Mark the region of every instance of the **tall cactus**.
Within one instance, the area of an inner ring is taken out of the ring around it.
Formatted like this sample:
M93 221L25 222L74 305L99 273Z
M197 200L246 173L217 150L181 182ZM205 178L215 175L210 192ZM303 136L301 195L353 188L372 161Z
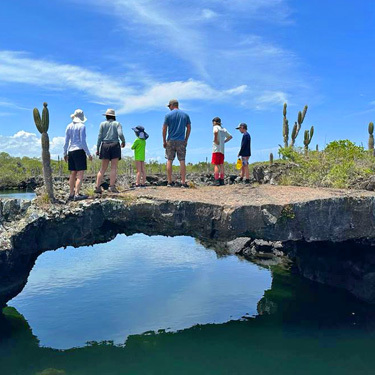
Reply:
M273 153L270 153L270 156L269 161L270 165L273 165L274 159Z
M52 171L50 162L49 141L48 131L49 127L49 112L47 106L48 105L45 101L43 104L42 119L37 108L34 108L33 113L34 121L36 126L38 130L41 134L42 156L43 170L44 181L47 193L50 201L53 202L55 201L53 189L52 175Z
M291 138L292 138L291 142L291 146L293 147L295 143L295 141L298 135L305 117L308 107L306 104L302 112L300 111L299 110L297 120L295 123L293 127Z
M310 132L307 130L305 130L304 135L304 145L305 153L306 155L308 151L308 147L311 142L314 132L314 127L312 126L310 130Z
M368 143L368 147L369 151L371 151L374 155L374 138L373 134L374 130L374 126L373 122L370 122L368 126L369 138Z
M283 112L283 131L284 147L287 148L289 144L289 124L286 116L287 114L287 103L284 103Z

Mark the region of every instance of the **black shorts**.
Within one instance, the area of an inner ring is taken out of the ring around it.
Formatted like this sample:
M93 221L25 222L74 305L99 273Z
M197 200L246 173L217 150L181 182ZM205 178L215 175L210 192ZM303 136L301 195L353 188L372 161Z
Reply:
M119 143L118 142L112 143L104 143L104 141L101 145L100 149L99 158L101 159L105 159L110 160L118 158L120 161L121 159L121 148Z
M69 171L78 171L87 170L87 160L85 151L82 149L78 150L68 152L68 167Z

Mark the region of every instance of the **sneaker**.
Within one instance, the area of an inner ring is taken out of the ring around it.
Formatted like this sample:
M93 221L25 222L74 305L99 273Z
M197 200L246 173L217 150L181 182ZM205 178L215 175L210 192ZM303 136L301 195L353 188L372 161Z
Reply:
M168 187L174 187L174 182L170 182L172 183L168 183L167 186Z
M136 184L135 183L135 188L140 188L141 186L142 185Z
M221 184L220 185L220 181L218 178L216 181L215 179L213 186L220 186Z
M224 185L224 179L219 179L219 182L220 186Z
M109 186L108 191L108 192L113 193L117 193L115 194L119 193L119 192L115 186Z
M189 186L186 182L182 184L181 183L181 188L189 188Z
M250 180L248 179L246 179L244 183L246 184L250 184Z
M101 194L102 192L102 191L101 187L96 187L94 191L95 194Z
M243 181L243 177L240 177L238 180L238 182L242 182Z
M141 184L140 187L142 188L146 188L146 185L145 184Z
M69 195L69 198L68 196L67 202L75 200L74 199L74 193L73 195Z
M88 195L80 194L74 196L74 201L78 201L87 199L88 197Z

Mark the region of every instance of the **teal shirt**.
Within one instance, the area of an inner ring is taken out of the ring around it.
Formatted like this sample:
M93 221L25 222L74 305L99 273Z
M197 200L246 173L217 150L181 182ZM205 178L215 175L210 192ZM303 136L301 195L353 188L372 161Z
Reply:
M144 139L136 138L131 148L134 152L135 160L138 161L145 161L145 154L146 140Z

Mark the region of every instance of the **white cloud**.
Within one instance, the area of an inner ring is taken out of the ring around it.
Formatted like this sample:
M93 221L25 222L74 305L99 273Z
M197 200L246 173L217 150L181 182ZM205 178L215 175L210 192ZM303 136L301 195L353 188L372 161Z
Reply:
M34 133L27 132L22 130L11 136L6 136L0 135L0 149L4 152L6 152L13 156L17 156L20 157L24 156L33 157L41 157L41 138ZM52 159L57 159L58 156L62 157L63 151L64 137L53 137L50 141L50 151Z
M56 89L67 89L72 88L93 95L97 98L116 101L122 96L128 95L133 92L126 86L121 84L121 79L114 80L113 78L101 73L91 71L87 69L68 64L60 64L46 60L38 59L31 59L25 52L4 51L0 51L0 82L17 83L28 84L36 86L48 87Z
M175 0L70 0L85 5L90 4L92 9L98 9L102 12L118 19L118 24L131 34L133 38L140 40L143 44L148 45L154 44L158 49L163 48L168 54L172 54L192 66L201 77L207 79L211 77L210 65L219 40L222 47L230 48L235 40L241 38L242 30L252 29L252 23L248 23L250 19L259 19L266 23L283 24L289 19L290 12L286 0L234 0L230 1L222 0L193 0L176 4ZM220 22L213 23L202 22L194 22L198 20L207 20L215 18L220 14L225 14L225 18ZM240 27L240 22L244 22L247 27Z
M24 107L11 102L5 99L0 98L0 107L5 107L11 109L21 110L25 111L29 111L31 110L30 108L26 108Z
M149 109L165 107L166 104L171 97L179 98L179 100L191 100L208 99L218 101L229 97L235 95L241 94L246 89L245 85L228 90L216 90L205 83L193 80L188 80L157 84L148 89L141 94L136 96L131 96L125 99L124 107L118 113L126 113L141 109Z
M256 103L256 109L260 110L271 105L281 105L286 102L288 101L287 98L287 94L283 92L279 91L275 91L277 92L266 92L260 96L255 99Z
M122 83L113 77L76 66L58 63L45 60L32 59L24 53L0 51L0 81L29 84L63 90L71 88L81 91L96 99L100 99L101 103L114 104L119 107L118 113L128 113L140 110L146 111L151 109L160 108L164 109L167 102L171 97L176 97L182 100L190 100L209 99L218 101L243 93L246 89L245 84L228 90L218 90L201 81L193 80L169 82L165 83L144 82L143 87L139 88L139 82L130 82L130 77L127 78L127 83Z
M209 20L215 18L217 18L219 14L210 9L205 8L205 9L202 10L201 18Z

